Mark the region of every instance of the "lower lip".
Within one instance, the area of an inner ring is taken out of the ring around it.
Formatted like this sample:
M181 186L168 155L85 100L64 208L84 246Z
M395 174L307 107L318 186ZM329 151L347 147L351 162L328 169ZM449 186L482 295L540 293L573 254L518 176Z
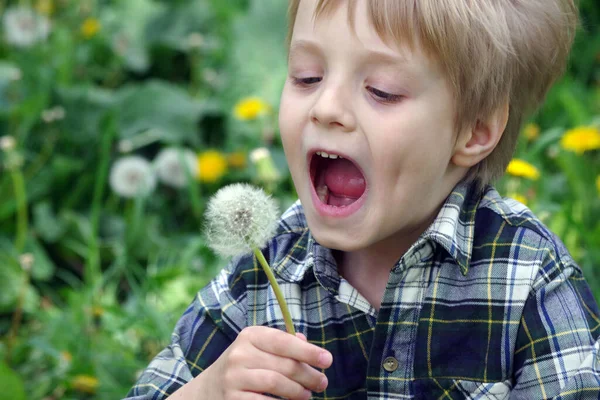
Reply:
M338 207L325 204L320 200L316 192L314 185L311 180L310 184L311 190L311 195L313 202L313 204L319 215L323 217L344 218L349 216L355 213L362 207L366 200L366 196L368 189L366 189L364 193L356 201L349 205L342 207Z

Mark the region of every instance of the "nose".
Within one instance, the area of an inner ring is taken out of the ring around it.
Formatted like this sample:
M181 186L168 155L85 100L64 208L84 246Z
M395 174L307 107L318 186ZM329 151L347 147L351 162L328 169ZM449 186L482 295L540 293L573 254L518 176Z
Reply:
M352 93L347 93L341 85L323 85L313 106L310 112L310 118L313 123L320 125L326 128L336 128L345 132L354 131L356 122L351 106L352 98Z

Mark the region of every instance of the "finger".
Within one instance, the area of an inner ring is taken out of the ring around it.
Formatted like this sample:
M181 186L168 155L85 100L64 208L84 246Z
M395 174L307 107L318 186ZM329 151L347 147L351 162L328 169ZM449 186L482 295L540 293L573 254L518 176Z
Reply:
M261 330L260 334L253 335L249 335L250 340L255 347L263 351L286 358L291 358L319 368L328 368L331 364L333 359L331 353L319 347L309 343L297 337L276 329L270 328Z
M296 333L296 336L304 341L307 341L307 337L304 334L300 333Z
M239 379L243 379L242 387L248 391L258 393L264 393L295 400L309 400L311 396L311 392L298 383L275 371L264 369L247 369Z
M272 397L270 397L263 395L259 393L247 392L237 392L233 398L237 400L272 400Z
M325 390L328 384L327 377L322 373L316 369L305 363L289 358L282 357L258 350L254 349L253 353L249 355L251 362L244 362L246 368L259 370L264 369L275 371L296 382L305 388L315 392L321 392Z

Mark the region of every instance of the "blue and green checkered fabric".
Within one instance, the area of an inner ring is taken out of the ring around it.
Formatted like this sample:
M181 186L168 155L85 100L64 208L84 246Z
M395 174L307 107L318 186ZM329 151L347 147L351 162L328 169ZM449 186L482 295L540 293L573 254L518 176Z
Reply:
M332 251L318 244L308 229L301 204L297 202L282 215L277 234L263 251L273 268L290 307L297 331L304 333L309 341L330 351L334 357L333 365L324 372L330 381L327 391L312 395L316 399L600 399L600 319L598 306L579 268L561 242L524 206L514 200L504 199L490 186L480 195L468 184L459 184L445 202L436 219L392 269L379 312L338 273ZM209 285L202 289L176 325L170 345L157 355L129 393L130 399L164 399L212 364L234 340L245 326L260 325L286 329L275 296L263 271L251 255L234 259ZM384 359L397 359L397 368L384 368Z

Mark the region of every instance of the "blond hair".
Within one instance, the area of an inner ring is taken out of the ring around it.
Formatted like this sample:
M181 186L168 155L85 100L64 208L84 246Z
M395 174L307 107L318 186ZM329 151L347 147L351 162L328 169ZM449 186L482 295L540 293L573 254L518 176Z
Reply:
M439 62L454 92L456 104L456 132L474 125L477 120L485 120L509 104L509 118L506 128L498 145L489 156L471 169L466 179L477 182L481 187L502 176L514 152L523 119L538 108L552 84L562 75L575 34L578 18L574 0L368 0L368 16L375 30L383 40L412 48L418 43L428 55ZM300 0L289 0L287 43L289 47ZM333 12L340 0L318 0L314 19ZM356 0L347 0L349 25L353 26Z

